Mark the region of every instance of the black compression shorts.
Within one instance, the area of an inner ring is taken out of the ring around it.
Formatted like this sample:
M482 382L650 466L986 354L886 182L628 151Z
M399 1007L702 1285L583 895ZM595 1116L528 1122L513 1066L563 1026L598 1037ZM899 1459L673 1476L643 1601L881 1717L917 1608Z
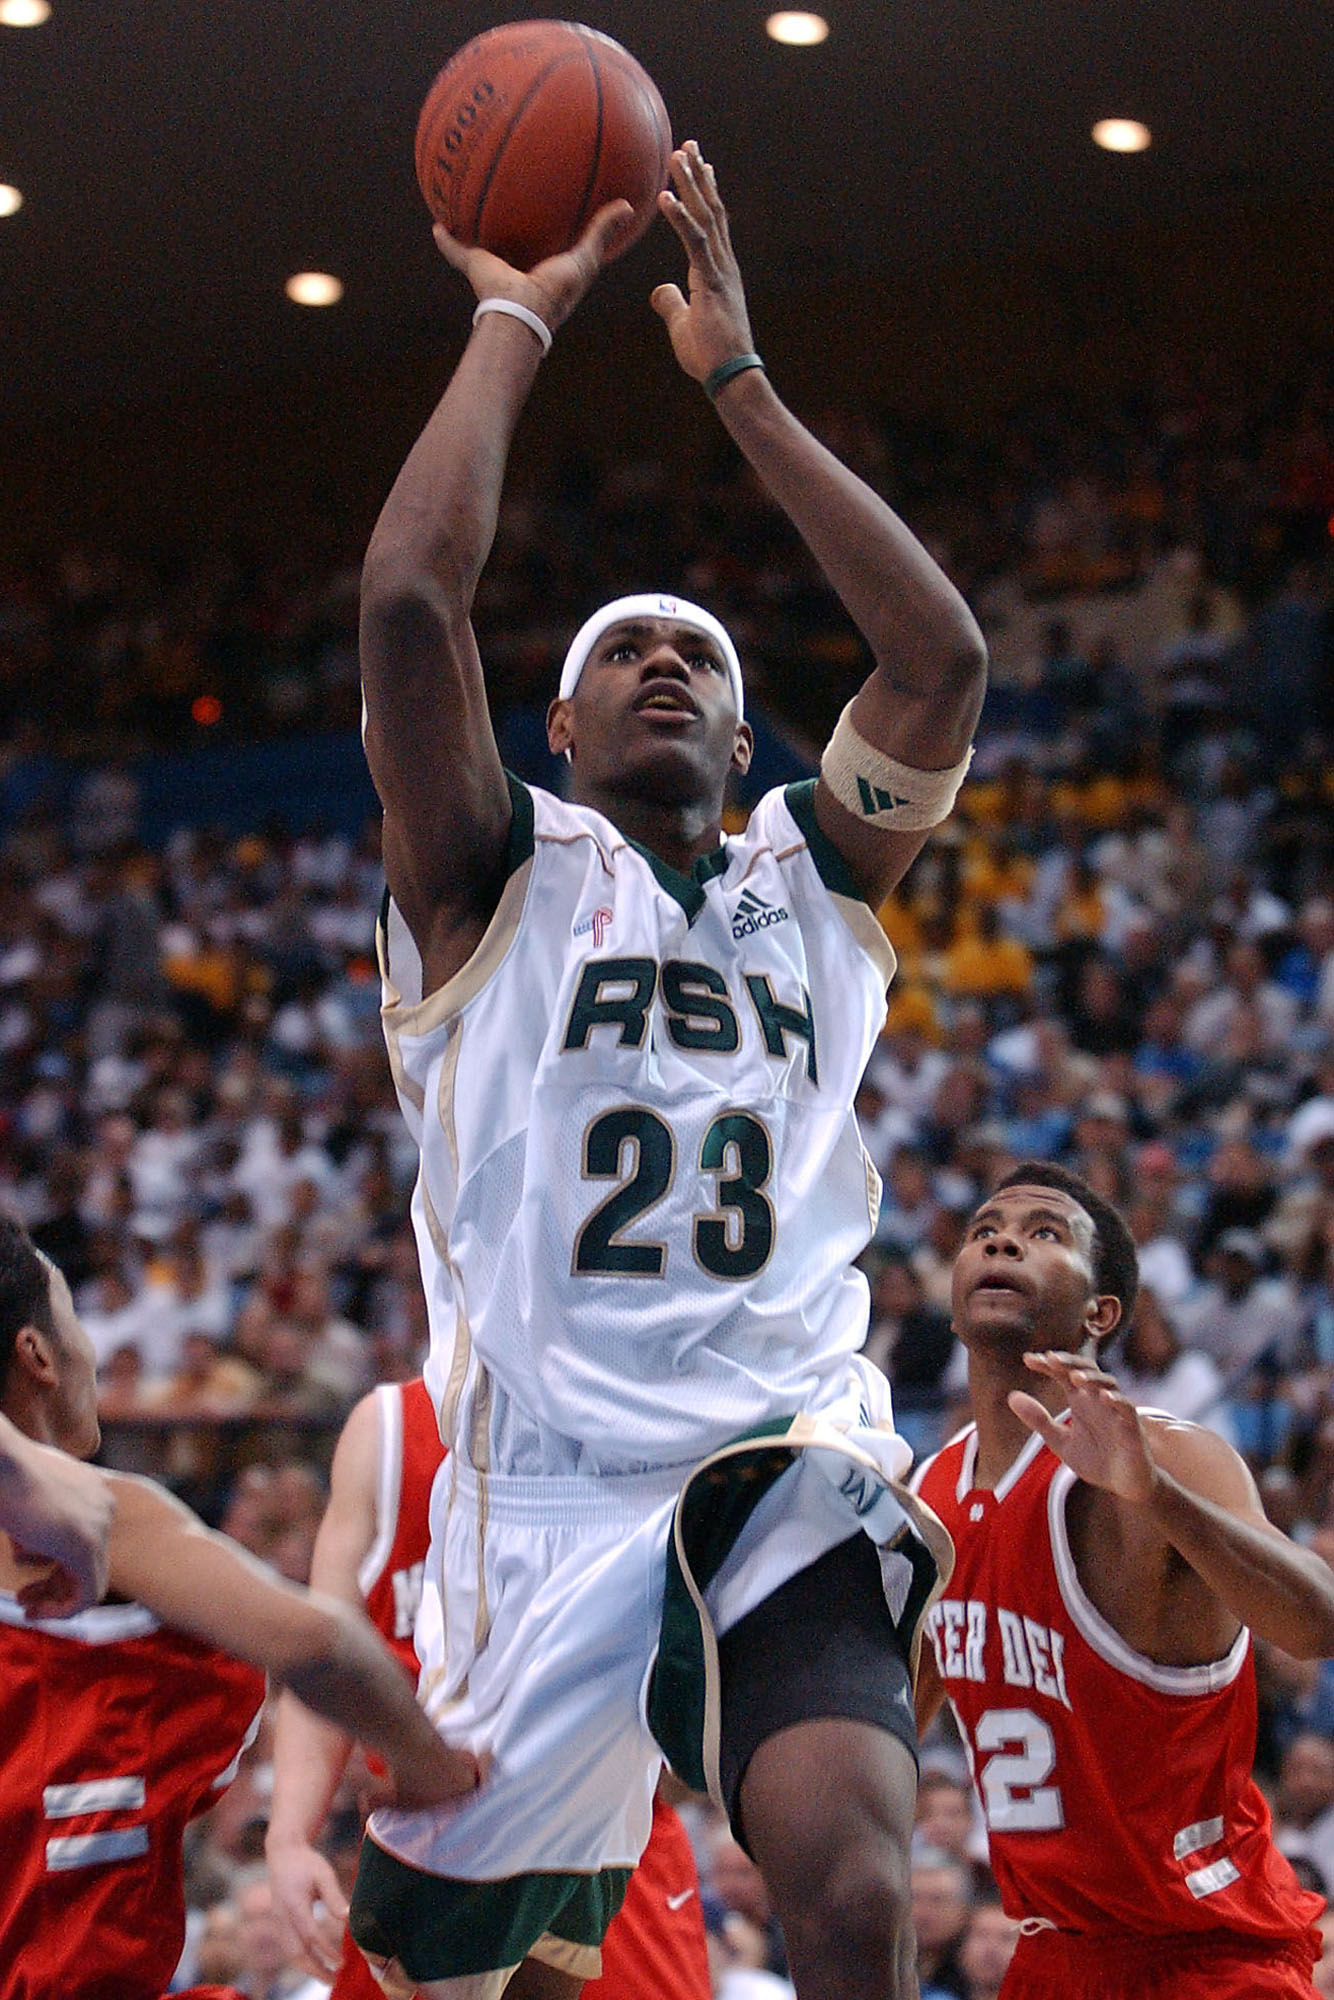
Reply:
M801 1721L835 1717L864 1721L896 1735L917 1761L918 1747L910 1676L885 1599L877 1548L860 1530L784 1583L720 1638L721 1710L720 1779L734 1832L740 1840L739 1789L748 1764L762 1741Z

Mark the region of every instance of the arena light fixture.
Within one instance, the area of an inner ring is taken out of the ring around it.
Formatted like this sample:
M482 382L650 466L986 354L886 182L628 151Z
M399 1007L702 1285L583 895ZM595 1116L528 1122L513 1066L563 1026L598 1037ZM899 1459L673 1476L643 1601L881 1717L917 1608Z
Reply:
M10 217L23 206L23 196L19 189L9 184L0 184L0 218Z
M295 273L286 281L285 290L288 299L300 305L310 307L327 307L337 304L343 296L344 288L341 280L329 273L313 271Z
M766 31L770 38L784 45L809 47L822 43L829 35L829 23L821 16L812 12L796 11L778 11L769 16L766 22Z
M34 27L42 25L51 17L51 8L47 0L0 0L0 25L17 28Z
M1093 126L1091 135L1095 143L1104 150L1121 153L1135 153L1145 151L1150 145L1152 136L1148 127L1139 121L1126 118L1108 118L1099 121Z

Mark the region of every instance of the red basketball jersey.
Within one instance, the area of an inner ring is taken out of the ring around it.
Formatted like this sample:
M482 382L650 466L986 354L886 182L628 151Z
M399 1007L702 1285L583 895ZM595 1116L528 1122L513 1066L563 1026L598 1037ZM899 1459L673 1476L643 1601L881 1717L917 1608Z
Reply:
M434 1409L423 1381L382 1385L375 1390L379 1433L374 1541L357 1574L368 1617L396 1653L415 1682L418 1672L413 1635L429 1541L429 1500L435 1474L444 1456Z
M263 1673L165 1627L140 1605L102 1605L66 1621L29 1624L11 1595L0 1600L0 1994L15 2000L160 2000L181 1956L185 1931L182 1841L188 1821L214 1804L231 1779L264 1700Z
M973 1486L977 1432L971 1426L922 1467L913 1483L952 1533L958 1557L947 1591L927 1620L937 1664L963 1736L988 1827L991 1862L1007 1913L1075 1931L1156 1935L1228 1931L1252 1939L1292 1940L1305 1935L1323 1907L1320 1898L1303 1891L1272 1841L1269 1811L1251 1776L1256 1734L1256 1695L1249 1633L1243 1631L1225 1659L1191 1668L1160 1666L1132 1650L1094 1608L1076 1576L1066 1528L1066 1502L1075 1477L1035 1435L994 1492Z

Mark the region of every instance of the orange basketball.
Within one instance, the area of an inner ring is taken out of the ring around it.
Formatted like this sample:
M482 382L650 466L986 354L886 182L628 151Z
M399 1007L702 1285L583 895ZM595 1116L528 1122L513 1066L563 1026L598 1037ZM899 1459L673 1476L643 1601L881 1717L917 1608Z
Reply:
M652 78L617 41L580 23L536 19L503 25L475 37L457 52L438 75L422 108L414 144L417 177L430 211L459 241L491 250L523 270L574 244L599 206L621 197L631 202L635 214L615 248L618 255L647 230L666 180L672 141L666 109Z

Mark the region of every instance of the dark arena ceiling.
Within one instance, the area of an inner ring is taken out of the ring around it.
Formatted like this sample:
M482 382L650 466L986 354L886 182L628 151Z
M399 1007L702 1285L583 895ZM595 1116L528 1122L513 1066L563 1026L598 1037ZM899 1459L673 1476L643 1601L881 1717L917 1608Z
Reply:
M30 427L57 413L164 399L206 374L217 384L380 362L442 324L446 291L412 169L415 113L437 68L471 34L524 11L422 0L56 0L45 26L0 30L0 179L22 190L23 209L0 223L0 423ZM1224 229L1231 213L1312 213L1329 196L1334 137L1334 0L949 0L829 0L830 37L818 49L779 48L763 34L764 9L725 0L588 0L578 17L624 41L658 79L678 137L697 134L717 163L751 289L775 292L968 268L1040 246L1061 255L1147 224ZM678 248L659 224L604 288L602 312L679 267ZM286 276L312 266L339 274L347 294L333 312L302 311L283 297ZM1136 157L1102 153L1089 141L1092 122L1112 114L1144 120L1155 143Z

